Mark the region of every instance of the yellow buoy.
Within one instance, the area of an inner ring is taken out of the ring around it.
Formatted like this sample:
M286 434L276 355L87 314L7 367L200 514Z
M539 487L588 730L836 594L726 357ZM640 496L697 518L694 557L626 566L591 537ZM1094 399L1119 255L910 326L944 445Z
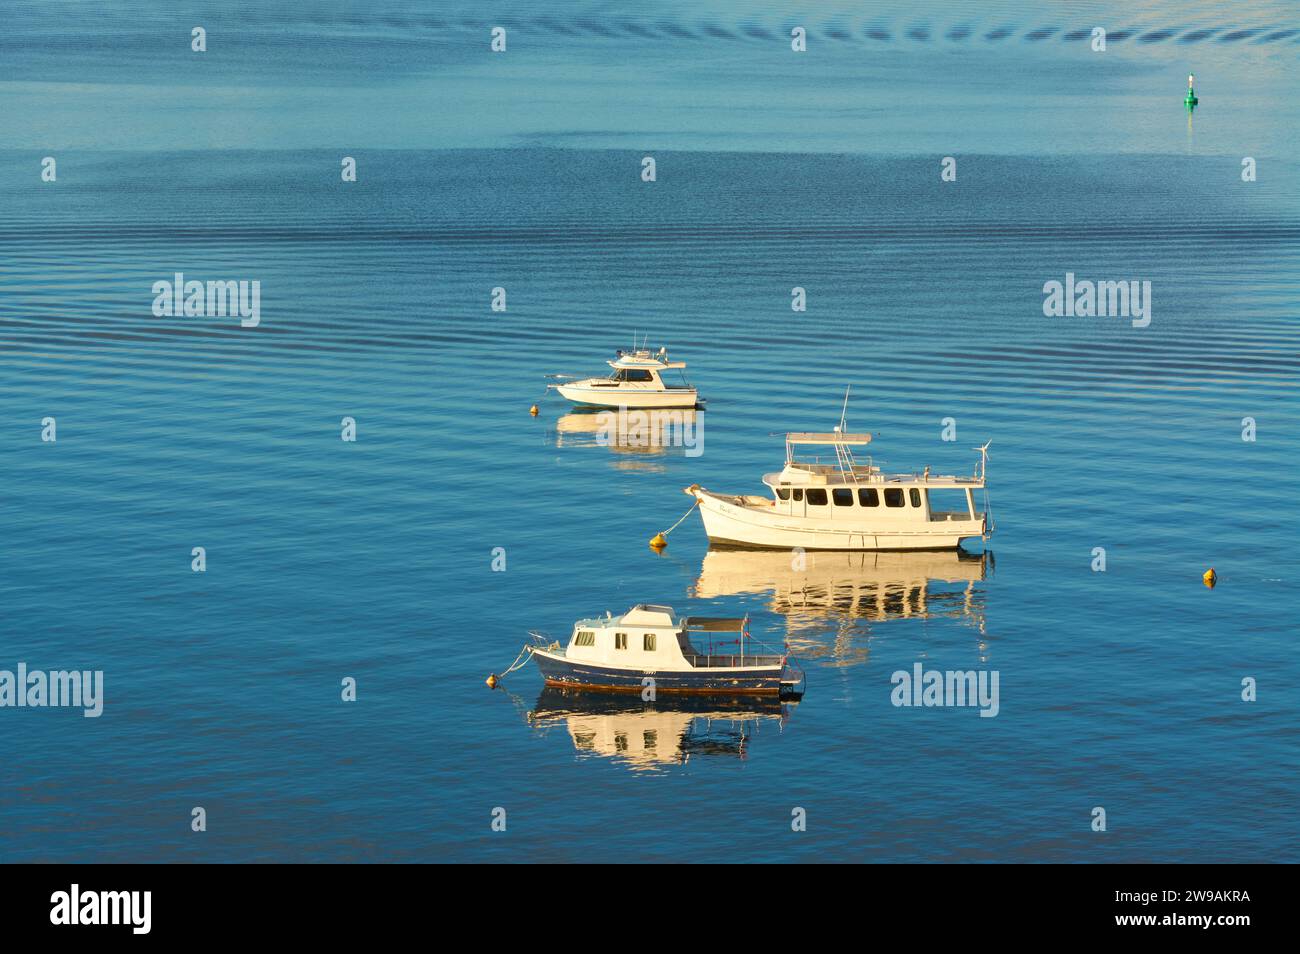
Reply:
M1203 581L1206 586L1212 588L1215 586L1217 579L1217 575L1213 567L1203 573Z
M497 678L494 674L490 674L486 681L486 685L490 688L494 689L497 684Z
M537 416L539 412L539 407L535 404L530 407L529 412L531 416Z
M667 540L663 533L657 533L649 542L649 546L654 549L664 549L667 545Z

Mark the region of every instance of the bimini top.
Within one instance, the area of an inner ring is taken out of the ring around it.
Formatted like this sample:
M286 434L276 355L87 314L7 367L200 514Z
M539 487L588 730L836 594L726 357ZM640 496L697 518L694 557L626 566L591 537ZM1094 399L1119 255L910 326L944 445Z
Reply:
M786 440L788 444L809 445L867 445L872 439L870 433L849 433L836 431L834 432L797 432L787 433Z
M713 632L738 632L745 631L748 618L686 617L682 622L685 629Z
M652 369L656 370L673 369L683 369L687 366L685 362L670 362L667 357L666 348L660 348L657 353L644 349L626 352L618 351L616 359L606 361L614 369Z

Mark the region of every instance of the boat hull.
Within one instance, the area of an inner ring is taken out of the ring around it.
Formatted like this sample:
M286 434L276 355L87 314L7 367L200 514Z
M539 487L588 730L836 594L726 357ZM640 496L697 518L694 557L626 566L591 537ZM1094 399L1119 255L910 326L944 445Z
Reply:
M562 396L576 405L588 407L642 409L687 409L696 407L698 397L696 389L641 390L629 388L595 388L579 384L555 385L555 390Z
M533 657L548 686L615 692L642 692L647 686L644 680L653 679L656 693L740 694L779 695L782 691L784 667L780 666L763 667L696 669L684 671L672 670L645 671L608 667L588 662L578 662L544 651L533 651ZM786 677L787 686L792 681Z
M706 534L711 543L757 549L863 551L954 550L963 540L984 536L986 531L983 518L947 521L920 521L896 526L874 525L854 521L803 517L780 513L774 506L765 510L751 505L737 505L701 489L694 489L693 494L697 499Z

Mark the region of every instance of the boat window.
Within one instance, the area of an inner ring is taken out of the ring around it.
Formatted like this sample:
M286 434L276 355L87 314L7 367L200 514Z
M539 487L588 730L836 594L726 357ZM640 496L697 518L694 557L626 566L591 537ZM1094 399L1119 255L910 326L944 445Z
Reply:
M911 506L915 508L921 507L921 497L919 489L915 488L910 488L909 491Z
M650 371L639 369L620 369L615 376L615 380L619 381L636 382L647 382L654 379Z
M807 490L807 502L812 505L827 505L827 494L824 489L816 488L811 488Z
M777 494L780 500L788 500L790 496L790 490L788 486L777 487Z
M886 507L897 508L904 506L904 497L902 488L885 488L884 493L885 503Z
M879 498L878 491L874 488L860 488L858 491L859 505L866 507L875 507L879 506Z
M802 488L795 488L793 491L793 500L797 502L803 501L804 497L804 492Z
M594 646L594 631L579 631L574 641L575 646Z
M654 651L656 648L656 635L652 633L643 634L643 649L646 651Z
M970 516L964 488L950 487L948 488L932 488L927 490L926 494L932 520L939 519L945 520L958 519L966 519Z
M627 650L627 633L615 633L615 649L622 650Z
M853 490L846 488L837 488L832 490L832 497L833 501L836 506L853 506Z

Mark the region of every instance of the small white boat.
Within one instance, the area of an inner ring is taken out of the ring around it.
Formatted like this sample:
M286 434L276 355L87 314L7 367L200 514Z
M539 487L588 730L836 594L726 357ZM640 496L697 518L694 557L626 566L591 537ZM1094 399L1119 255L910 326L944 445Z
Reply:
M544 646L525 647L549 685L594 690L643 692L651 683L657 693L801 695L802 675L784 653L773 653L750 635L747 618L675 617L671 607L639 603L621 616L577 620L566 647L554 642Z
M869 444L871 434L846 432L842 416L840 427L829 433L787 433L785 468L762 476L773 496L713 493L694 483L683 491L696 499L708 538L713 543L745 547L816 550L937 550L957 548L965 538L986 538L992 531L987 511L976 510L975 491L984 490L988 443L978 449L982 457L973 476L932 475L927 467L920 473L886 475L870 463L859 464L851 449ZM808 445L832 450L835 460L796 459L795 450Z
M698 400L697 390L682 378L681 383L666 383L662 373L671 370L684 371L686 362L669 360L665 347L654 353L645 347L628 351L617 350L615 359L606 361L614 371L606 377L595 377L547 386L579 406L611 408L694 408Z

